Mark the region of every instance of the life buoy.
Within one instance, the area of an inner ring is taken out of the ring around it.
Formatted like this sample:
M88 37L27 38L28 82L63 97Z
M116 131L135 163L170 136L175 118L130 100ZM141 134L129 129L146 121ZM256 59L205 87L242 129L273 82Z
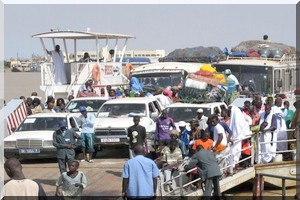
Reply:
M94 82L94 84L97 84L100 80L100 70L99 65L95 64L92 69L92 78Z
M128 77L130 73L133 69L133 66L129 63L127 63L125 67L125 75Z

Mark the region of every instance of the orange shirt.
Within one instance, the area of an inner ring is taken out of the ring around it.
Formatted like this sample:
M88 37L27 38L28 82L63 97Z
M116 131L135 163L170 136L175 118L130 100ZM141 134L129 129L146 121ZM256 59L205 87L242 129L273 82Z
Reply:
M192 148L193 150L197 150L197 148L199 145L204 146L202 147L206 150L209 150L213 148L213 140L209 139L207 141L203 141L203 139L199 139L195 140L195 142Z

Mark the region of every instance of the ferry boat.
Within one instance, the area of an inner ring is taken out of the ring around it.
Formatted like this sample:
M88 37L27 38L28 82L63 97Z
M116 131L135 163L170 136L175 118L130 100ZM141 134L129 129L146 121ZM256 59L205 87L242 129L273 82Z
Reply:
M127 45L128 40L135 38L134 36L121 34L91 32L90 30L84 31L58 30L53 30L49 32L39 33L31 36L40 40L44 51L47 56L48 61L41 64L41 84L40 89L45 92L45 98L50 95L54 96L56 98L67 98L70 94L76 97L79 87L85 83L87 79L92 78L94 81L94 89L99 90L107 85L116 86L126 85L130 82L123 73L122 66L122 62ZM70 50L74 56L74 60L70 60L68 55L65 58L64 69L66 72L68 84L64 85L54 85L53 72L54 67L48 54L47 53L47 49L55 49L56 44L60 44L61 50L63 50L65 55L71 54ZM78 47L78 43L84 41L94 41L95 45L94 48L96 53L96 60L91 62L80 62L77 59ZM118 62L116 55L112 52L117 52L121 41L125 43L121 49L122 52ZM45 40L49 40L53 46L46 48L45 44ZM72 48L69 48L68 44L72 43ZM63 45L57 41L61 40ZM101 48L100 45L104 45ZM96 68L98 70L92 70Z

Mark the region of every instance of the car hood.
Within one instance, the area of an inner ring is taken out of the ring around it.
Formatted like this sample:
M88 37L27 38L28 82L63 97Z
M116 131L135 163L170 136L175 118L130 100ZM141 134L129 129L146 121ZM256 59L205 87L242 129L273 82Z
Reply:
M23 132L16 132L10 135L5 138L4 137L4 141L14 141L20 139L38 139L49 140L53 140L53 135L54 131L25 131Z
M122 128L127 128L133 125L134 125L133 120L133 118L96 118L95 127L96 128L105 128L109 127ZM151 119L146 117L142 117L139 124L147 128L147 127L155 124L155 122Z

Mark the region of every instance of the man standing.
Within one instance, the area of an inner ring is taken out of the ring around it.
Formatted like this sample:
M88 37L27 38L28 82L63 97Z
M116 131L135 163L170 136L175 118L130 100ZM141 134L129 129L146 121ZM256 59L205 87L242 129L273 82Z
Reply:
M144 145L145 149L145 153L148 153L148 149L146 135L146 130L144 126L139 125L140 120L140 116L134 116L133 119L134 125L129 127L127 131L128 131L129 143L130 143L129 154L130 158L133 158L135 155L133 150L134 148L137 144Z
M56 45L55 48L55 50L51 51L46 50L49 55L51 55L53 61L54 69L53 68L54 76L54 82L56 85L60 85L67 84L67 80L66 73L64 66L64 56L61 50L59 45Z
M27 196L28 197L38 197L38 199L47 199L46 195L42 186L38 183L25 177L22 171L22 166L19 160L15 158L8 158L4 164L4 168L7 174L11 179L7 182L5 184L1 192L1 199L6 196L6 197L10 197L14 196L23 197Z
M240 91L239 82L235 75L233 75L230 69L226 69L225 72L225 74L228 78L229 79L234 82L234 83L236 87L237 91Z
M150 199L156 196L157 184L157 178L159 175L159 170L157 166L154 161L144 156L144 149L143 145L137 144L134 148L135 157L127 161L124 166L122 174L123 179L122 186L122 195L123 199L128 198L146 198Z
M288 139L287 133L287 129L286 125L285 118L288 113L287 105L284 106L284 110L282 112L281 108L282 104L282 99L279 97L275 99L275 104L272 110L273 110L273 114L276 116L277 122L277 129L278 133L277 137L277 141L286 140ZM277 145L277 150L282 151L288 150L288 142L278 142Z
M59 122L59 125L60 129L56 130L53 135L53 144L57 149L57 156L60 173L66 172L66 164L70 161L74 160L75 156L75 148L80 145L81 139L81 138L75 131L71 129L67 130L67 123L63 120ZM76 142L75 138L76 139L78 140Z
M227 144L227 140L225 132L225 130L219 122L219 119L217 115L213 115L211 119L212 120L211 123L214 128L213 129L213 146L212 151L216 153L217 154L226 149Z
M82 149L84 157L85 158L80 161L82 162L87 161L91 163L93 162L92 157L92 155L94 151L94 131L95 115L91 113L88 113L86 107L84 106L80 106L79 109L81 113L81 114L78 118L78 123L81 128L82 145Z
M207 120L208 122L208 117L204 116L203 111L203 110L204 109L200 108L197 110L197 114L196 119L198 120L199 124L198 128L202 129L200 130L204 130L208 127Z
M214 189L214 196L218 199L220 198L221 194L220 189L219 178L220 178L222 174L218 165L218 163L214 153L209 150L205 150L200 144L198 147L199 151L195 154L193 156L191 160L185 168L186 172L187 171L191 169L196 165L201 169L202 175L202 176L205 180L205 184L204 199L211 199L212 186Z
M260 131L259 140L264 144L260 144L259 149L259 151L257 155L257 159L258 163L267 163L271 162L273 158L275 158L276 147L278 144L276 143L277 139L277 134L272 132L276 130L277 123L275 115L273 115L271 105L266 103L265 107L265 111L261 113L260 118L259 127L260 125Z
M170 126L171 128L176 130L176 127L172 118L168 117L168 113L166 109L162 111L161 115L156 121L156 141L158 141L160 147L161 146L169 146L170 139Z

